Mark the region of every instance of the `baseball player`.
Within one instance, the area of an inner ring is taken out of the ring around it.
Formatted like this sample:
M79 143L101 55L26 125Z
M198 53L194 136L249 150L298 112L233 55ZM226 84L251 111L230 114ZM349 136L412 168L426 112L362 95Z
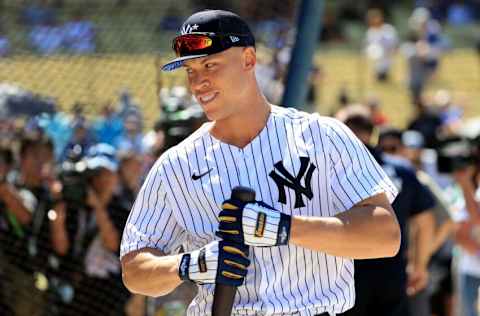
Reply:
M156 297L167 294L185 281L198 283L198 293L188 308L187 315L210 315L215 284L238 285L232 315L334 315L350 308L354 303L353 258L391 257L397 253L400 242L399 227L390 203L397 194L394 186L363 145L346 126L336 120L269 104L260 91L255 76L256 55L254 38L248 26L239 16L227 11L208 10L193 14L182 25L181 34L174 39L173 45L177 58L163 66L163 70L185 69L189 87L210 120L185 140L162 155L151 169L136 200L124 231L121 252L124 283L133 292ZM230 199L232 188L239 185L249 187L256 191L256 203L245 203ZM182 245L184 253L177 251Z

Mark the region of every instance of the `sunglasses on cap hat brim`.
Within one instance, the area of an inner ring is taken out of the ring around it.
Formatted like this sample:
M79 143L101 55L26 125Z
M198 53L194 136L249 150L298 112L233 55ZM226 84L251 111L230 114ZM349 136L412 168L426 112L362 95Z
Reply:
M167 71L171 71L183 66L184 61L196 58L204 57L213 54L221 52L232 47L238 47L255 46L255 45L250 36L239 34L227 34L205 33L190 33L175 37L172 44L172 47L176 54L177 58L164 65L161 70Z

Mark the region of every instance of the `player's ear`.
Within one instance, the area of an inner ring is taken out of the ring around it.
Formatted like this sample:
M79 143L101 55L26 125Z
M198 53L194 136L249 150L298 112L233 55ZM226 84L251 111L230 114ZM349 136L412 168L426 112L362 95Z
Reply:
M245 47L243 50L242 54L243 56L242 61L243 59L243 68L248 71L251 70L253 70L255 66L257 61L256 58L256 52L254 48L252 47Z

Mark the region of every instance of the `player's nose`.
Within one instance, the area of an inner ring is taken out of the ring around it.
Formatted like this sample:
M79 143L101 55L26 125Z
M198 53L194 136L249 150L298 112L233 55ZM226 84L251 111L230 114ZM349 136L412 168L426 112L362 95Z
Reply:
M205 76L199 75L195 75L190 78L190 87L193 93L195 94L205 92L205 90L209 88L211 84L209 79Z

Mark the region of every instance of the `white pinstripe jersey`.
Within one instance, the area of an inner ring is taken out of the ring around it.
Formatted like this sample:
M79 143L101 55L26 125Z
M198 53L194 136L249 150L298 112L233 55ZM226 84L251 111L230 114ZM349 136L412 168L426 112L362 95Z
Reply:
M230 196L232 188L238 185L252 187L256 192L256 197L286 214L312 216L331 216L349 209L355 204L366 198L384 191L392 202L397 190L365 147L346 126L334 119L290 109L273 106L266 125L258 135L243 149L221 142L210 135L208 122L183 142L164 153L152 168L135 202L123 235L121 255L145 247L157 248L167 254L173 254L181 244L188 251L201 247L215 238L214 234L218 227L218 216L222 202ZM238 288L233 311L233 315L313 315L324 312L339 313L349 309L354 302L353 260L332 256L293 245L267 248L250 248L251 263L244 285ZM202 285L188 310L188 315L210 315L214 285Z

